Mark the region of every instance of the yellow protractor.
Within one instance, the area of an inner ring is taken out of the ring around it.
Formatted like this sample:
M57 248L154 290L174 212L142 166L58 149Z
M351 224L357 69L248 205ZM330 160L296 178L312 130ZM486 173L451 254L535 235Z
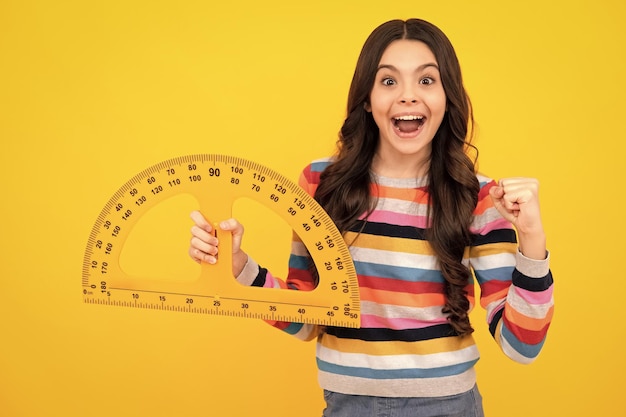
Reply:
M269 168L254 162L233 156L214 154L196 154L169 159L142 171L127 182L112 196L99 215L92 229L84 255L82 278L84 303L175 311L347 327L360 327L360 301L357 277L347 245L331 219L319 204L299 186ZM120 256L126 240L137 221L151 208L169 198L181 194L192 194L200 204L200 211L209 219L224 219L232 217L233 202L245 197L263 204L285 221L298 235L310 253L319 275L319 284L311 291L284 290L243 286L236 281L231 273L232 257L232 241L229 233L221 233L219 237L221 249L218 262L214 265L203 264L198 279L185 281L156 279L127 274L120 265Z

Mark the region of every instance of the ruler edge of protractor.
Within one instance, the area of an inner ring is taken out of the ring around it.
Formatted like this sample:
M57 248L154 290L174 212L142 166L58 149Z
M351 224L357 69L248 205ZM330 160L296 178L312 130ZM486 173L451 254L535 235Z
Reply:
M114 209L115 203L125 199L125 194L144 179L149 178L150 174L161 172L169 167L193 162L204 164L212 163L243 167L247 169L252 169L269 176L278 183L290 189L290 192L300 198L318 214L324 222L324 230L331 232L339 239L337 251L341 254L342 261L349 260L345 271L341 274L349 280L349 294L351 311L357 312L357 319L342 320L336 319L329 322L318 317L292 318L294 322L350 327L359 327L361 319L360 314L360 293L356 271L348 246L340 232L328 214L320 204L297 183L280 173L260 163L241 157L224 154L199 153L182 155L157 162L138 172L125 182L110 197L100 211L91 229L84 254L83 263L82 283L85 289L91 282L90 260L99 259L94 250L94 242L102 232L102 227ZM266 202L252 198L276 214L294 232L299 234L304 245L312 257L315 265L319 272L319 281L316 290L302 292L314 293L325 280L325 272L316 261L313 250L295 229L286 216L281 214ZM186 191L176 191L166 196L162 196L151 202L144 213L168 199L177 195L190 194ZM88 295L83 290L83 302L93 304L109 304L106 302L99 302L97 297ZM126 234L130 234L133 228L142 215L142 213L132 221ZM257 318L272 320L271 314L259 314L253 316ZM234 315L226 313L207 311L204 314L215 315ZM246 195L234 193L236 198L251 198ZM125 238L118 252L117 262L124 246ZM149 306L141 306L142 308L161 309ZM111 302L112 305L121 305L116 302ZM336 325L332 322L341 322ZM192 191L192 196L197 197ZM136 289L141 292L146 290Z

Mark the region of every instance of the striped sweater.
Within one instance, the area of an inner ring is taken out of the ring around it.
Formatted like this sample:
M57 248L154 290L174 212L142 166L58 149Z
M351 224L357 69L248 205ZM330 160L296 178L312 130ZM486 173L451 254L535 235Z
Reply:
M357 329L318 326L309 324L277 322L271 324L303 340L317 339L317 358L319 382L323 389L348 394L390 397L431 397L452 395L470 390L476 382L474 367L480 356L472 335L461 337L455 334L441 310L445 303L444 281L432 249L424 237L428 197L426 179L397 179L378 177L370 190L378 202L374 211L345 234L357 272L361 299L361 327ZM480 304L485 309L489 330L504 353L517 362L529 363L537 356L543 345L553 312L553 283L548 260L540 261L525 258L517 249L516 234L510 223L503 219L493 205L488 191L496 182L479 175L480 187L479 199L471 226L473 242L465 251L463 262L471 268L480 288ZM300 240L294 235L287 279L283 281L260 267L251 258L238 279L243 284L279 288L313 289L313 278L308 269L308 252ZM305 168L300 178L300 185L311 195L315 194L321 172L330 164L329 159L315 161ZM471 281L466 288L471 307L475 306L475 282Z

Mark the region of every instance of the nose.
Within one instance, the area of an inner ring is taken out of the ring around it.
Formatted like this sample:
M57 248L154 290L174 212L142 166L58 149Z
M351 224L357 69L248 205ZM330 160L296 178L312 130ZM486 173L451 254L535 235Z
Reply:
M400 103L405 104L414 104L418 102L418 95L416 91L415 90L413 85L406 85L406 86L403 90L400 97Z

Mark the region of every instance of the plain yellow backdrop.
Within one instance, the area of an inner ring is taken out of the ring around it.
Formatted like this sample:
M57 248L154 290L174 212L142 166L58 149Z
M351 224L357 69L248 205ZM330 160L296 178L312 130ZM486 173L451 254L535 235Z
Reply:
M542 355L530 367L513 363L497 350L484 325L484 312L479 308L472 314L482 358L477 369L488 416L625 416L626 363L623 346L626 329L622 297L625 292L623 190L626 51L625 2L600 0L507 2L328 1L65 1L3 0L0 6L0 167L2 172L0 218L0 416L177 416L181 415L260 416L320 416L323 402L316 378L313 343L301 343L259 321L137 309L84 305L80 294L82 258L93 223L108 199L131 177L155 163L181 155L200 153L231 154L257 161L295 180L305 163L331 153L343 118L348 86L362 42L375 26L390 18L422 17L445 30L457 49L477 120L481 171L495 178L518 175L538 177L556 284L556 314ZM168 242L166 254L157 245L136 250L152 265L194 270L185 254L190 224L186 211L194 202L182 199L183 216L165 221L156 217L142 229L152 242ZM249 229L248 250L279 273L286 268L288 233L277 218L261 226L255 223L254 210L241 210Z

